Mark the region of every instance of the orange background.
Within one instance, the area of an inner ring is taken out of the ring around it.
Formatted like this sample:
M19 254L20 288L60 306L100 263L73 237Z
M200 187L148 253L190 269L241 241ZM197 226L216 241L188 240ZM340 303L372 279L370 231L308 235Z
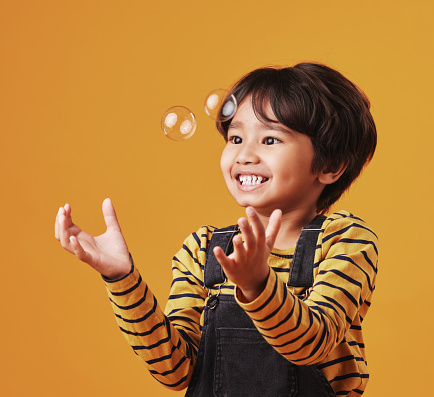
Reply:
M366 397L425 395L432 387L432 307L431 281L434 275L432 258L433 146L434 35L432 2L426 1L278 1L96 1L15 0L0 2L0 163L1 259L0 394L7 396L94 396L183 395L168 391L154 381L128 347L115 323L102 281L95 272L62 250L54 238L53 225L58 207L69 201L76 222L91 234L104 232L101 203L106 196L113 200L130 249L141 272L164 307L171 279L170 260L186 236L204 224L223 226L233 223L242 212L228 195L218 166L223 142L202 109L207 92L228 85L251 69L270 64L292 64L305 60L321 61L340 70L368 93L379 133L378 150L371 165L335 209L344 208L365 219L381 237L380 271L372 308L366 320L365 333L371 376ZM172 105L186 105L198 116L198 130L190 140L179 143L168 140L160 130L161 114Z

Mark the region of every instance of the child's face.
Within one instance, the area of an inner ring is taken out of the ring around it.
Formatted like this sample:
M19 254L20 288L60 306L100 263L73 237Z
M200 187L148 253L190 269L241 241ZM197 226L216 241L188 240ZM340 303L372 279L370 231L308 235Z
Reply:
M311 168L314 152L310 138L303 134L290 130L280 123L269 123L261 121L256 117L252 107L250 98L246 98L240 105L232 121L228 131L228 141L223 151L221 159L221 167L225 181L229 191L239 205L243 207L252 206L261 214L268 215L275 209L281 209L284 214L297 210L314 211L317 200L324 187L316 175L311 172ZM269 104L265 114L271 119L276 119Z

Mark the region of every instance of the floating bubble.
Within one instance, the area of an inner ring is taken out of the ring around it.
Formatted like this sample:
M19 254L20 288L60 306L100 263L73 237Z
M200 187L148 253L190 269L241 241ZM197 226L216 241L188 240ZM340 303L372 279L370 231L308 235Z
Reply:
M196 119L194 115L188 108L181 106L174 106L165 111L163 115L161 121L161 127L165 135L169 138L176 141L180 141L188 139L193 135L196 129L197 123Z
M230 119L234 116L237 109L237 102L233 94L226 90L222 89L216 89L209 93L205 100L205 111L207 115L213 119L221 122L226 121Z

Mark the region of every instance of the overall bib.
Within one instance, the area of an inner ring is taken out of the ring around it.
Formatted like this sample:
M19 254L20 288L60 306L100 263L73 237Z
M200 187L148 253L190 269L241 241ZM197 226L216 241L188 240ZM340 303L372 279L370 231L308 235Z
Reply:
M217 294L210 297L204 309L204 321L195 368L185 397L206 397L210 396L223 397L284 397L335 397L335 393L326 378L314 365L300 366L291 363L268 344L256 328L252 320L237 303L233 295ZM296 246L290 271L287 286L311 288L313 284L313 267L315 250L319 233L325 217L319 214L310 225L304 227ZM228 254L233 251L232 237L239 232L237 225L215 230L207 250L204 274L205 288L220 286L225 283L226 278L220 265L213 254L213 248L218 245Z

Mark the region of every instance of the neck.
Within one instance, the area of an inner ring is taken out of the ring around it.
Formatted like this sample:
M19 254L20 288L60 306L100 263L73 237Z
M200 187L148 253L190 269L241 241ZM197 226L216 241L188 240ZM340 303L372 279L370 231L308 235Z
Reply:
M300 209L282 214L281 225L275 242L274 247L278 249L287 249L295 246L301 233L301 228L311 222L317 214L316 210L313 208L300 208ZM268 226L269 219L269 215L258 214L265 228Z

